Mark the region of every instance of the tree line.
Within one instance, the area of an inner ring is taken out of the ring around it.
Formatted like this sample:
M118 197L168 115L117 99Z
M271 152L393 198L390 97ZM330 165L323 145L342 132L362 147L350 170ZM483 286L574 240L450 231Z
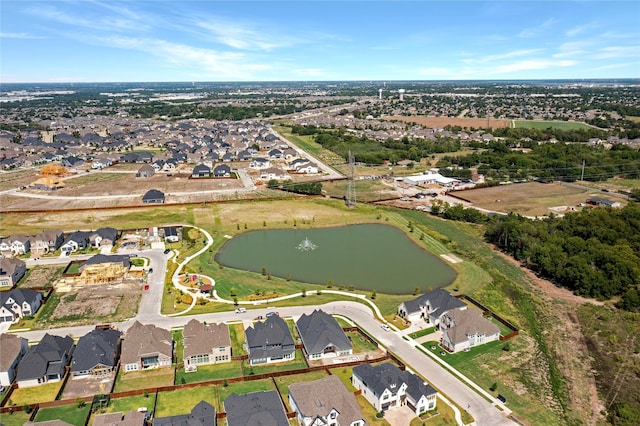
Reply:
M640 204L632 202L620 210L602 207L569 213L561 218L552 216L542 220L533 220L514 214L493 217L486 228L485 238L536 272L579 295L601 299L620 297L619 307L629 310L640 310Z

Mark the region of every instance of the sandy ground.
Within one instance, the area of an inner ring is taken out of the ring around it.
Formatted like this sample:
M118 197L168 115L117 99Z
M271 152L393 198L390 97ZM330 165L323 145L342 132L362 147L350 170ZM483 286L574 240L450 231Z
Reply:
M424 126L432 128L442 128L448 125L453 126L460 126L464 128L484 128L488 127L497 128L505 128L509 126L511 120L497 119L490 118L489 122L489 126L487 126L487 118L470 118L448 117L409 116L411 117L401 116L391 116L384 118L388 120L395 120L413 123L417 123Z
M115 377L115 373L110 374L112 375L101 377L91 377L75 379L70 379L65 386L61 400L62 399L72 399L79 397L92 396L98 394L106 394L110 393Z

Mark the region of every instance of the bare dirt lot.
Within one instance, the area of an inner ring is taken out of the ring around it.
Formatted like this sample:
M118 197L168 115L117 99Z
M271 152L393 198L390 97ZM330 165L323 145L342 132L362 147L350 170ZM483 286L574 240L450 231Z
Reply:
M536 182L519 183L519 184L502 185L494 187L459 191L452 194L469 201L476 207L492 211L508 213L513 212L528 216L534 216L547 215L552 212L556 214L563 214L566 210L562 206L571 207L583 203L590 197L599 194L588 190L554 183L545 184Z
M64 266L58 265L41 265L30 269L30 271L25 279L20 282L20 288L40 289L44 288L49 284L53 285L58 276L62 273Z
M387 120L396 120L411 123L416 123L423 126L431 128L442 128L448 125L451 126L459 126L463 128L485 128L489 127L494 128L504 128L509 127L510 120L498 119L491 118L488 123L486 118L442 117L418 116L390 116L384 118Z
M98 394L105 394L110 393L115 379L115 372L110 375L99 377L90 377L68 380L65 386L61 400L62 399L73 399L79 397L92 396Z

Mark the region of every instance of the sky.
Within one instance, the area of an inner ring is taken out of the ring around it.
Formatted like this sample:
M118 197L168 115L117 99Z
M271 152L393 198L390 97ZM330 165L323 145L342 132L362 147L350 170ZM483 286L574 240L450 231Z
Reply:
M2 0L0 4L0 83L23 82L292 81L361 80L468 80L640 78L640 1L445 1L184 1L52 0L48 1Z

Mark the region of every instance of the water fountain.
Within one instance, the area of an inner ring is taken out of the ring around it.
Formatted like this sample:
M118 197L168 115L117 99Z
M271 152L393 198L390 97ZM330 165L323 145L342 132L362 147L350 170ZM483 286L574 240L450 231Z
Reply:
M305 238L297 247L298 250L305 251L315 250L318 247L307 238Z

